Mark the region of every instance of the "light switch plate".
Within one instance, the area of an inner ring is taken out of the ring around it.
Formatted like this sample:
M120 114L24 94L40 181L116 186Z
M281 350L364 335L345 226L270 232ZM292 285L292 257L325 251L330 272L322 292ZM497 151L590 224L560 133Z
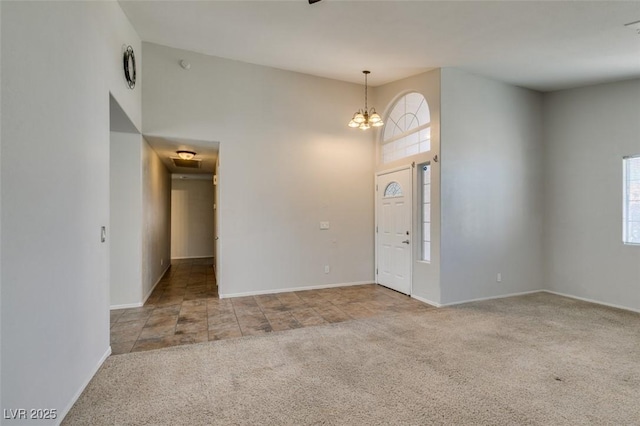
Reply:
M328 221L321 221L320 224L320 229L323 230L328 230L330 228L329 223Z

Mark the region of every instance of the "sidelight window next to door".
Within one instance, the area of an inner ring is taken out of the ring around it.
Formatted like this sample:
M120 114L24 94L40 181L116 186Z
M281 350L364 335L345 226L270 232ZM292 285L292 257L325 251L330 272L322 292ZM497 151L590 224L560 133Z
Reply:
M420 207L421 211L420 217L422 218L421 229L422 243L421 250L421 260L423 261L430 262L431 258L431 166L428 162L419 166L420 186L422 190Z
M623 157L623 243L631 245L640 245L640 155Z

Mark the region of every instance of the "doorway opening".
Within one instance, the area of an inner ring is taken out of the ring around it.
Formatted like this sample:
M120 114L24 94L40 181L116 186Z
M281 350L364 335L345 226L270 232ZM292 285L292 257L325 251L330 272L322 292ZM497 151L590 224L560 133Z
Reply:
M171 176L171 261L177 263L207 258L212 266L217 255L216 250L217 233L218 187L217 183L219 172L219 142L162 137L145 135L146 140L167 168Z
M209 337L208 313L218 301L217 281L214 272L214 260L220 256L216 249L217 231L217 177L219 173L219 143L138 134L138 140L127 141L127 147L139 154L123 158L130 164L133 183L129 182L120 189L132 191L131 199L119 213L130 227L128 235L139 239L139 243L121 247L123 255L137 267L124 287L135 289L135 304L111 307L111 345L113 354L207 341ZM148 280L144 271L153 272L153 283L147 288L141 288ZM192 158L181 158L178 152L188 152Z

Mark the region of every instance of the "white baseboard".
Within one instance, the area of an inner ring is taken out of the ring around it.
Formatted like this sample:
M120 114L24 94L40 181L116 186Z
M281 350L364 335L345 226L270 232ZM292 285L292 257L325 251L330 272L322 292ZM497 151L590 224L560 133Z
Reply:
M132 303L128 304L110 305L110 310L124 309L142 307L143 305L143 303Z
M544 292L555 295L569 298L586 302L633 312L640 313L640 309L638 309L620 305L608 303L592 299L580 297L572 295L549 290L543 289L539 290L536 290L524 292L514 293L496 296L472 299L442 304L435 302L429 300L412 294L411 297L424 303L437 307L442 307L458 305L473 302L504 298Z
M124 309L142 307L146 302L166 273L170 267L169 264L162 273L156 282L148 292L143 299L142 302L127 304L111 305L110 310Z
M473 302L483 301L490 300L506 298L531 294L538 293L545 291L546 290L534 290L532 291L520 292L516 293L512 293L494 296L479 298L471 299L460 301L452 302L441 304L437 307L442 307L458 305Z
M586 298L571 295L553 291L549 290L540 290L543 292L565 297L586 302L592 303L605 306L624 310L633 312L640 313L640 309L637 309L619 305L608 303Z
M169 264L164 270L161 274L156 282L148 292L143 299L141 307L143 305L144 305L159 283L167 272L171 265Z
M68 413L81 395L91 380L95 375L99 369L110 355L112 351L110 345L106 352L100 359L90 374L86 379L78 391L67 406L63 411L58 413L57 424L60 425Z
M340 283L334 284L318 285L301 287L287 288L276 289L270 290L266 290L251 292L236 293L224 294L219 294L220 299L227 298L250 296L269 294L273 294L289 292L311 290L350 286L370 284L374 284L374 281L357 281L359 282Z
M199 256L195 256L179 257L172 257L171 260L177 260L194 259L213 258L214 256L214 254L210 254L212 255Z
M614 308L633 312L640 313L640 309L633 308L625 306L603 302L597 300L586 298L544 289L540 290L536 290L530 291L483 298L473 299L457 302L453 302L445 304L441 304L412 294L411 297L422 302L440 308L438 307L452 306L472 302L504 298L524 295L538 293L542 292L573 299L595 304Z
M426 304L433 306L438 308L442 306L442 305L436 302L431 301L425 298L415 295L411 295L410 297L415 299Z

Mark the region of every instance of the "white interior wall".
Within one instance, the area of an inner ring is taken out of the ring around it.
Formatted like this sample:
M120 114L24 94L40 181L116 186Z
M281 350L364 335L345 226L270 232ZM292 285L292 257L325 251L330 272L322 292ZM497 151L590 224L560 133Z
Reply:
M111 132L110 141L110 290L110 304L112 308L119 308L137 306L141 303L143 294L142 289L142 221L143 213L141 169L142 159L142 138L141 134Z
M204 179L172 179L171 200L171 259L210 257L214 256L214 187L210 176L205 176Z
M546 196L545 201L545 259L549 289L557 292L633 309L640 310L640 247L622 244L622 156L640 153L640 79L630 81L599 85L544 94Z
M2 18L2 2L0 2L0 57L1 59L2 43L2 24L1 26ZM1 268L2 264L1 247L0 243L0 299L1 301L2 289L2 270ZM2 383L2 340L0 337L0 384ZM0 163L1 165L2 137L2 121L0 118ZM2 210L1 208L2 202L2 195L1 172L0 175L0 219ZM0 303L0 332L2 329L2 303ZM2 117L2 102L1 89L0 92L0 117ZM2 407L2 386L0 385L0 407ZM2 82L2 68L0 65L0 89ZM0 222L0 241L2 240L1 225L1 219Z
M171 177L169 171L146 141L142 138L142 204L143 208L142 215L142 291L143 303L147 299L170 265L171 217Z
M542 250L542 184L543 180L542 135L542 94L454 69L443 68L441 72L442 91L441 102L441 304L544 289ZM497 282L497 273L502 273L502 282Z
M110 268L111 274L111 309L141 306L146 300L170 264L170 175L166 167L140 134L111 132L111 250Z
M2 206L0 221L2 230L1 304L2 366L2 408L52 408L63 416L109 352L109 290L108 271L109 245L100 243L100 227L109 224L109 92L113 94L136 125L140 125L140 88L128 90L122 76L122 45L129 44L140 54L140 40L116 2L2 2L1 29L2 153L0 171ZM25 173L25 158L30 169Z
M418 171L417 167L412 170L414 195L413 226L413 247L412 295L433 303L439 303L440 299L440 196L440 165L432 159L440 153L440 70L434 70L422 74L373 88L372 93L372 103L382 114L385 119L399 97L409 92L418 92L424 96L429 106L431 123L431 151L415 155L382 165L379 146L382 132L378 131L374 135L377 157L377 172L392 169L415 162L416 166L422 163L430 162L432 167L431 172L432 209L431 214L431 262L427 263L419 260L421 251L420 243L421 239L420 231L420 204Z
M311 286L373 281L373 180L374 146L369 134L349 129L346 125L353 113L363 102L362 86L144 43L145 69L151 70L144 74L144 134L221 141L220 154L224 163L220 180L219 287L222 295L264 292ZM191 62L190 72L179 67L180 58ZM319 221L330 221L330 231L319 230ZM330 265L331 273L324 274L324 265Z

